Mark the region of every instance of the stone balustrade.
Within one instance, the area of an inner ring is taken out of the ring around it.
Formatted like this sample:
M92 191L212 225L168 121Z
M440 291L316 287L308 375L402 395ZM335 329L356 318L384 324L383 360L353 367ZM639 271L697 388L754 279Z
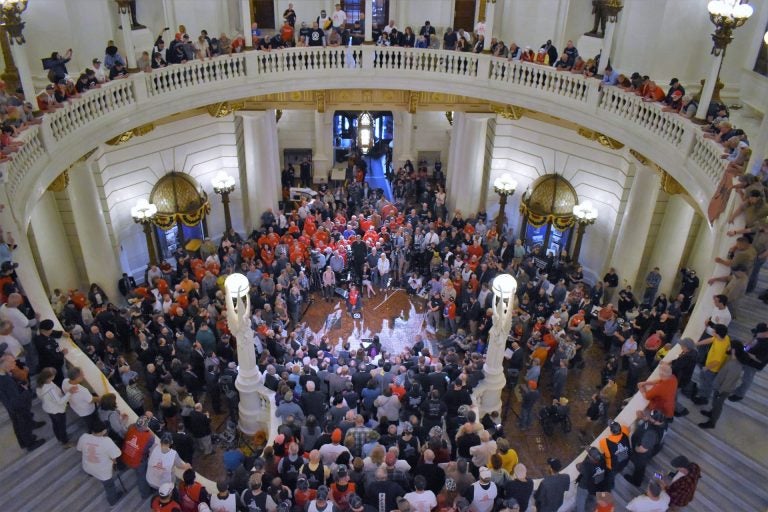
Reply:
M718 145L703 138L697 126L676 114L664 112L659 104L645 102L638 96L615 87L601 87L598 80L537 65L476 54L438 50L359 46L324 48L300 48L268 52L250 52L172 66L109 83L67 103L64 107L45 115L41 126L43 151L38 151L39 135L30 139L36 147L18 152L10 166L13 206L18 206L17 218L26 223L40 191L73 160L115 135L173 112L220 101L241 99L250 95L291 90L345 88L403 87L450 92L542 111L586 126L636 148L661 165L683 185L704 210L705 202L713 193L723 168ZM54 158L65 147L68 157Z

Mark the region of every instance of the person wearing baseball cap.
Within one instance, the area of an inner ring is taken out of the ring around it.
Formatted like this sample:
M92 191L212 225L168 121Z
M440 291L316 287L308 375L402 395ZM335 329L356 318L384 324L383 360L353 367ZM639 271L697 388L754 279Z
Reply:
M329 488L324 485L318 486L316 499L311 501L308 505L306 511L309 512L339 512L339 510L333 502L328 499L330 492Z
M147 460L149 452L154 444L155 440L154 434L149 430L149 418L146 416L140 416L135 423L129 427L126 433L122 450L121 461L128 467L134 470L136 477L137 483L141 496L145 499L152 495L152 490L146 480Z
M551 457L547 460L548 468L548 475L543 478L538 488L534 494L534 499L538 512L556 512L564 502L564 493L567 492L570 486L570 476L566 473L561 474L562 464L559 459Z
M491 512L495 499L498 494L498 490L496 484L491 481L492 473L490 469L484 466L479 469L479 480L471 485L464 494L464 497L470 502L472 510L476 512Z
M151 510L156 511L172 511L181 510L181 507L177 500L177 494L173 484L171 483L163 483L158 490L158 495L153 498L151 502Z

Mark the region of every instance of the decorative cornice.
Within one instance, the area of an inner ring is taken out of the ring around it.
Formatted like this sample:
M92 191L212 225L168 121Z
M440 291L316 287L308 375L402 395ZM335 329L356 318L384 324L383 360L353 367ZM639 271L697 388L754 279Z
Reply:
M643 165L649 167L660 176L660 188L668 194L673 195L686 193L685 188L664 169L654 162L649 159L645 156L634 149L630 149L629 152L635 158Z
M601 133L584 127L580 127L577 131L578 134L587 139L595 141L608 148L615 150L623 148L625 145L616 140Z
M64 191L67 187L69 183L69 174L68 176L69 168L60 174L48 187L47 190L53 192L60 192Z
M234 112L243 108L245 102L243 101L233 102L225 101L219 103L208 105L206 109L209 115L216 118L221 118L229 115L234 113Z
M108 145L115 146L120 145L129 141L134 137L142 136L147 134L151 132L155 129L155 123L148 123L127 131L105 142Z
M500 116L505 119L512 120L518 120L522 118L526 111L526 109L514 105L496 106L495 105L491 107L492 111Z

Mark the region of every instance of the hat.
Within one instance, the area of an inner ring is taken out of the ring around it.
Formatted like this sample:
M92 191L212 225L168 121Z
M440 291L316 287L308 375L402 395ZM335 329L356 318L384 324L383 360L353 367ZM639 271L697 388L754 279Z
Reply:
M768 332L768 324L767 324L763 322L759 323L751 330L753 334L763 333L764 332Z
M9 261L4 261L0 267L0 271L5 272L9 271L18 267L18 263ZM53 88L52 84L50 87Z
M331 441L334 443L340 443L342 439L342 433L341 429L337 428L332 431L331 436Z
M525 465L521 463L519 463L514 466L513 473L514 477L519 480L525 480L527 476L527 469Z
M159 490L159 496L162 497L170 497L174 489L174 485L171 483L164 483L160 485Z
M559 472L562 468L562 464L559 459L553 457L548 459L547 458L547 463L553 471Z
M337 479L345 477L349 476L348 475L348 473L347 466L343 464L340 464L337 469L336 473Z
M329 493L329 489L326 485L322 485L318 487L317 492L317 499L320 500L325 501L327 498Z
M689 350L695 350L696 346L694 341L690 338L682 338L680 341L680 345L684 348L688 349Z
M299 490L307 490L309 486L308 481L306 476L302 474L297 479L296 485Z
M358 495L357 494L353 494L349 496L348 500L348 504L351 509L358 509L362 507L363 507L363 502L362 498Z
M679 82L680 81L676 78L672 78L669 84L671 86Z
M688 458L682 455L676 457L671 460L671 466L675 467L676 468L687 468L690 464L690 462Z
M481 480L490 480L492 475L490 470L486 467L481 467L479 470L479 476Z
M101 60L97 58L94 58L92 61L93 64L101 64Z
M528 387L532 390L536 390L538 386L537 382L534 380L529 380L528 383Z
M173 445L173 437L171 433L167 432L163 434L161 438L161 442L162 444Z
M137 429L145 431L149 429L149 420L146 416L142 416L137 419L137 420L135 424Z
M49 319L45 319L40 322L39 327L40 330L52 330L54 327L54 323L53 321Z
M665 418L661 410L656 409L656 410L651 411L650 416L650 417L653 421L660 422L664 421Z
M409 423L406 423L403 427L403 433L412 433L413 431L413 425Z
M457 487L456 481L452 478L446 478L445 481L445 489L449 491L455 491Z

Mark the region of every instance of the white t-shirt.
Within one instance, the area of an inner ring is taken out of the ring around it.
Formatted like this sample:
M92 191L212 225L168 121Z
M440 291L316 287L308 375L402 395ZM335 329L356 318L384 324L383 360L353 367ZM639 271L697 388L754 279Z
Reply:
M669 509L670 497L666 492L662 491L658 500L653 500L646 495L642 495L635 498L627 504L626 509L632 512L665 512Z
M30 343L32 339L32 334L30 326L35 325L36 321L30 320L17 308L8 306L4 304L0 308L0 319L2 320L11 322L13 326L12 334L22 345L26 345Z
M17 359L22 350L22 347L18 340L9 334L10 335L0 335L0 343L6 343L7 347L5 353L15 356L13 357Z
M98 436L91 434L83 434L79 439L77 445L77 450L83 453L82 460L82 466L85 472L102 481L109 480L113 475L113 460L119 458L122 452L110 438L105 436Z
M92 396L89 390L82 385L77 385L77 391L73 393L72 389L75 385L70 383L69 379L64 379L62 383L62 391L65 393L71 393L70 400L69 402L72 409L81 417L90 416L95 410L95 406L92 400Z
M426 490L420 493L418 492L409 492L403 497L410 503L413 512L429 512L437 506L436 497L433 492L429 490Z
M338 28L343 27L346 21L347 17L345 12L341 9L334 12L332 16L333 27Z
M164 483L173 483L174 479L172 471L175 465L183 463L175 450L171 449L166 453L163 453L160 444L155 444L151 452L148 460L146 478L147 482L154 488L158 488Z
M349 451L346 447L340 444L339 445L329 444L324 444L319 451L322 458L323 464L329 466L334 463L340 454Z
M713 306L710 316L710 320L712 324L721 324L727 326L731 323L732 316L727 306L721 310L716 307L717 306ZM709 335L714 335L714 329L708 326L706 329L706 333Z
M210 502L210 507L212 512L237 512L236 494L229 494L227 498L223 500L216 495L212 495Z

